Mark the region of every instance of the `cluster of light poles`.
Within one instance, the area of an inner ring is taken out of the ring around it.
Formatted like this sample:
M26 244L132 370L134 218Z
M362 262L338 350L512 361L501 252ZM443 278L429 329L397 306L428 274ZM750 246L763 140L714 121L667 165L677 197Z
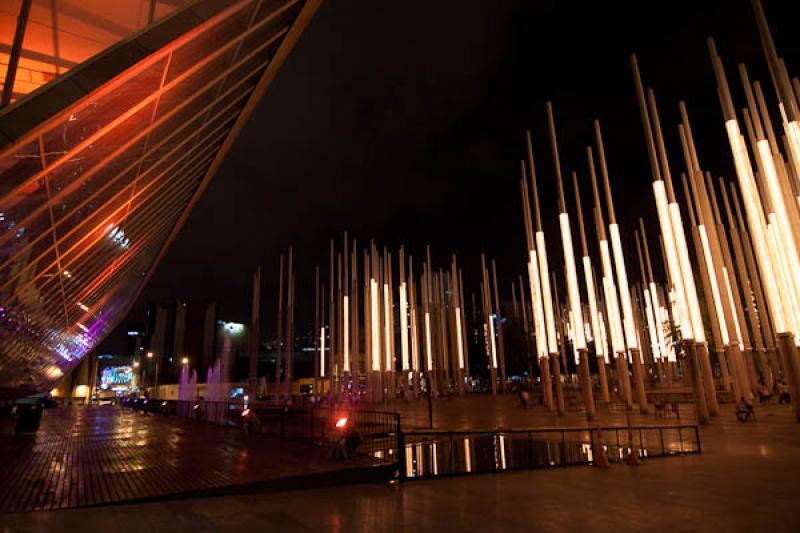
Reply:
M593 121L593 142L586 149L586 163L592 192L594 225L599 260L593 261L589 247L577 171L570 172L581 245L578 257L566 198L553 107L547 102L546 117L558 203L558 215L567 299L562 307L547 252L531 133L525 132L525 154L520 163L520 190L525 231L528 298L522 277L512 291L515 313L523 319L530 354L538 364L544 406L562 415L565 410L564 374L568 372L566 352L572 349L587 418L596 416L596 397L605 404L612 401L612 380L625 407L648 413L647 383L651 375L671 388L681 371L693 390L700 422L720 413L720 391L731 391L736 399L751 400L765 388L771 392L782 374L799 415L800 373L797 346L800 330L800 109L798 78L791 78L774 45L759 0L752 1L778 104L772 111L780 118L780 130L774 128L764 91L758 81L751 83L743 65L739 69L747 105L737 114L719 53L710 39L709 49L737 178L736 184L712 176L701 164L686 104L679 103L680 121L677 128L684 168L676 188L654 91L644 86L635 55L630 59L649 161L658 226L657 241L650 238L642 218L633 232L638 256L640 283L631 284L613 197L609 170L600 122ZM483 337L491 393L504 392L508 383L505 339L495 263L482 256L479 298L481 320L467 328L462 272L454 255L449 269L435 268L428 247L419 272L403 246L396 255L372 242L362 250L345 233L340 250L331 240L327 287L317 268L316 287L316 388L332 397L353 392L366 380L369 401L419 397L424 384L431 398L448 387L462 395L470 373L467 336L475 332ZM666 278L660 282L653 272L659 249ZM293 302L294 276L290 251L289 302ZM280 348L283 311L281 290L278 324ZM597 367L597 391L593 386L592 365ZM745 124L746 136L741 133L739 115Z

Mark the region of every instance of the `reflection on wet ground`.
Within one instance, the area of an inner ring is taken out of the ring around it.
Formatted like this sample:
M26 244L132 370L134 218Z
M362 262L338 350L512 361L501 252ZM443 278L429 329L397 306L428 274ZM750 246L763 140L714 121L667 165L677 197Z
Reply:
M632 451L640 459L700 452L699 435L695 426L680 426L662 427L636 426L629 428L604 428L600 431L580 428L563 428L547 430L524 430L456 432L434 431L405 434L405 475L409 479L513 470L585 465L593 463L595 446L600 445L609 461L623 462Z
M41 429L35 434L0 438L0 512L11 512L65 508L184 494L211 494L221 489L259 483L267 483L313 475L333 475L346 471L368 470L376 463L373 459L358 457L345 461L331 461L328 449L298 442L291 442L263 435L246 435L240 430L173 417L145 414L113 407L74 407L55 408L44 413Z

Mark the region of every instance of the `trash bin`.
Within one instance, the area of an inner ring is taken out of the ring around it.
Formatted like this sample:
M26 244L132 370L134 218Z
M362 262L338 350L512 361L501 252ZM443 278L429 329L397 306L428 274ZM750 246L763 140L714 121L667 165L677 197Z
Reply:
M42 414L42 407L38 402L30 404L26 403L17 405L16 434L27 433L34 433L39 430Z

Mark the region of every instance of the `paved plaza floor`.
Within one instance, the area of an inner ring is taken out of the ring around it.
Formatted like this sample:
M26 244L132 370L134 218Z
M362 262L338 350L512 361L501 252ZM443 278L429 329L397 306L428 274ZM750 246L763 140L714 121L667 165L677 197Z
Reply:
M367 484L233 496L179 500L56 511L0 515L0 531L192 531L273 531L280 532L323 531L351 532L400 531L652 531L800 531L800 513L795 512L800 494L800 424L794 422L789 407L771 405L757 408L757 421L740 425L728 410L702 430L704 452L700 455L648 460L638 467L614 466L607 470L584 467L493 474L395 484Z
M364 457L345 461L329 459L329 450L317 446L260 435L245 436L240 430L174 417L143 413L110 406L98 407L73 406L46 410L43 416L41 428L36 434L0 438L0 513L67 508L182 495L211 494L256 488L340 482L353 475L369 477L373 462Z

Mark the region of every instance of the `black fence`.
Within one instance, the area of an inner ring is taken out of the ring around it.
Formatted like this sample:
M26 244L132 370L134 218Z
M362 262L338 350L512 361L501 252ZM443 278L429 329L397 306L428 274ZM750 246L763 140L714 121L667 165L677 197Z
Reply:
M370 456L377 464L400 464L399 456L401 451L400 415L396 413L358 409L348 406L321 406L312 402L260 401L246 405L242 401L172 400L137 399L124 401L123 405L148 412L193 419L197 421L238 427L247 433L265 434L327 446L350 455Z
M593 464L599 445L610 462L623 462L632 452L638 459L643 459L701 452L699 430L697 425L671 425L667 426L642 426L589 428L523 429L452 432L435 430L407 432L403 435L404 454L402 452L401 476L410 479L516 470Z
M349 408L350 407L322 406L298 407L287 405L259 405L251 406L251 411L247 418L251 431L333 447L347 446L347 453L352 453L371 456L380 463L387 464L399 463L400 415L396 413Z

